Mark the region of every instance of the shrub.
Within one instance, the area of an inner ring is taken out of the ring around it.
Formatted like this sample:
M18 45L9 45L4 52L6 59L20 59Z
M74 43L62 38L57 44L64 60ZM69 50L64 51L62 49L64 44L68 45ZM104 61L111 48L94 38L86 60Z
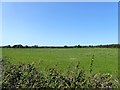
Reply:
M2 71L3 77L2 84L3 86L1 87L6 88L39 88L44 87L44 84L45 80L43 74L37 71L38 70L34 67L35 66L31 64L30 66L30 64L24 65L26 64L14 65L13 65L9 63L10 64L6 63L8 64L3 64L3 73Z
M37 68L35 68L34 64L24 64L14 65L8 62L6 62L2 61L3 69L2 74L3 78L2 83L2 88L21 88L41 88L46 89L44 88L59 89L63 89L61 90L72 88L81 89L85 90L85 88L91 88L97 89L104 88L108 90L111 90L111 88L118 88L119 84L118 80L114 78L108 73L105 74L99 73L93 75L91 74L88 76L86 75L84 70L80 68L80 64L79 63L75 66L75 70L73 71L68 70L68 72L65 76L65 74L60 72L57 68L50 68L45 71L45 73L41 72L43 71L38 71ZM93 89L89 89L91 90Z

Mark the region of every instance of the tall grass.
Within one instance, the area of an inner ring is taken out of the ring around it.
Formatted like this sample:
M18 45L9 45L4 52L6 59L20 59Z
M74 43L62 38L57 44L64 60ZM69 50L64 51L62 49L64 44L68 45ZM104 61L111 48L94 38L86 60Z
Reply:
M90 75L92 73L93 69L93 65L94 59L94 55L93 55L91 60L90 69Z

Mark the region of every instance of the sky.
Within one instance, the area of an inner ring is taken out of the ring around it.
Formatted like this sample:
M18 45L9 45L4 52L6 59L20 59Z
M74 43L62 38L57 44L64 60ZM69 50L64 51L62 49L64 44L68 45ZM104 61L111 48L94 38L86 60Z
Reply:
M37 3L33 2L15 2L4 2L2 5L2 45L13 45L17 44L28 45L51 46L73 45L79 45L77 44L84 45L90 45L109 44L113 44L118 43L118 3L116 2L64 2L41 2Z
M119 2L119 0L0 0L3 2Z

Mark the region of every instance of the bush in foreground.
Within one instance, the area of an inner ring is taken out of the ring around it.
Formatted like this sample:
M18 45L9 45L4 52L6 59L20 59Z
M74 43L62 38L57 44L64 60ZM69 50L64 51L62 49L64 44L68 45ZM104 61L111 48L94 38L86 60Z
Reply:
M109 73L103 74L99 73L92 75L91 74L88 76L86 75L84 70L80 68L79 64L77 64L74 71L69 70L67 74L66 75L62 73L56 68L50 68L45 71L45 73L41 72L43 71L38 71L33 64L24 64L14 65L10 63L2 61L3 68L2 75L3 76L2 83L2 88L21 88L41 88L46 89L44 88L58 89L62 89L62 90L70 88L76 88L85 90L85 88L90 88L99 89L104 88L106 90L110 90L114 88L118 88L119 84L117 79L113 78Z

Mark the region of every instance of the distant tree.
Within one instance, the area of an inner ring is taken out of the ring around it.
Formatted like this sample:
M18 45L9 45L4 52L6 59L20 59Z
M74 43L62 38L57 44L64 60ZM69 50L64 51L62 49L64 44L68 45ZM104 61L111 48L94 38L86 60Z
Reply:
M80 48L83 47L79 45L76 47Z
M99 45L100 48L104 47L102 46L104 45Z
M91 47L91 45L88 46Z
M11 48L11 46L9 45L5 46L2 47L4 48Z
M14 45L13 48L22 48L24 47L20 44L18 45Z
M9 45L6 47L11 48L11 46Z
M64 48L67 48L69 46L65 45Z
M33 48L38 48L38 45L34 45L34 46L31 47Z
M74 48L77 48L79 46L75 45Z
M13 48L17 48L17 45L13 45Z
M23 47L28 48L30 47L27 45Z
M110 47L115 48L117 48L119 46L115 44L111 44L113 45Z
M11 48L10 44L9 46L8 44L7 48Z
M117 47L120 48L120 44L119 43Z

